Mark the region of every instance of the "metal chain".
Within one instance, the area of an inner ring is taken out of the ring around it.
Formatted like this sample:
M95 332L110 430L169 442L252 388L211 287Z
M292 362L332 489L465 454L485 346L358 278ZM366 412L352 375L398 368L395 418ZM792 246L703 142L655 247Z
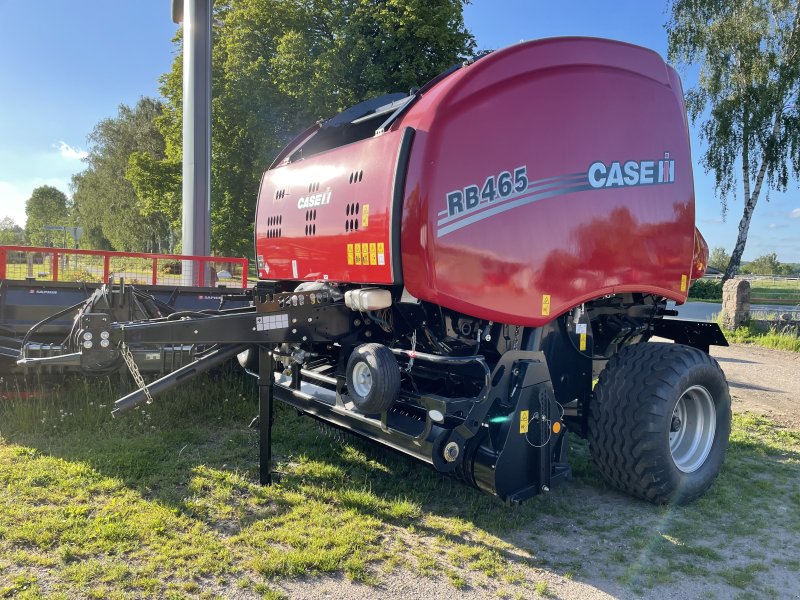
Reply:
M123 343L120 348L120 352L136 384L144 393L147 399L147 404L151 404L153 402L153 398L149 391L130 351L126 344Z

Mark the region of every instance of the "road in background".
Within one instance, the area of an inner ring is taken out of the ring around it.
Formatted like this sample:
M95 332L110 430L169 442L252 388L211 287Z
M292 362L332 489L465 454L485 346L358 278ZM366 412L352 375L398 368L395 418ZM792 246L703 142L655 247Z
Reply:
M677 307L673 301L668 301L668 309L677 309L679 313L677 318L686 320L705 321L713 321L717 314L721 312L721 303L699 302L689 302ZM800 308L796 305L751 305L751 313L756 312L760 312L780 314L785 313L800 313Z

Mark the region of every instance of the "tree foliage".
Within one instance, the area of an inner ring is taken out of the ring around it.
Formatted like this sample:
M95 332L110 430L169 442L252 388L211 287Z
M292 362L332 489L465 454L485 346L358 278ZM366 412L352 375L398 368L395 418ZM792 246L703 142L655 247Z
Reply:
M66 195L55 187L45 185L34 189L31 196L26 202L26 221L25 236L28 242L35 246L43 246L49 243L63 242L56 232L46 231L45 226L68 226L71 221L71 207Z
M25 234L23 228L18 225L15 220L10 217L5 217L0 220L0 245L17 245L22 243L22 236Z
M730 256L723 247L715 247L710 251L708 263L709 266L724 272L730 261Z
M72 182L76 219L86 230L86 246L130 251L164 251L169 235L169 218L157 210L149 210L148 205L139 198L130 182L125 178L131 155L137 153L163 160L165 153L165 141L154 121L162 112L162 103L154 99L143 97L132 107L121 104L116 117L104 119L96 125L89 137L90 146L86 169L73 177Z
M464 25L462 15L464 0L229 0L215 3L215 18L222 24L214 29L212 77L212 249L219 254L250 255L256 195L261 174L284 144L308 125L371 96L400 91L419 85L472 53L475 41ZM162 77L161 91L166 100L164 115L157 121L166 141L165 157L133 155L127 175L148 209L157 209L177 224L181 201L179 168L182 150L182 64L179 52L170 72Z
M725 279L735 274L744 251L751 218L765 185L767 190L786 190L791 178L800 175L800 7L797 0L671 0L671 20L667 26L670 59L685 64L700 63L699 85L687 92L687 108L693 120L704 119L700 132L707 145L702 162L707 171L714 171L717 190L721 199L723 216L727 213L729 197L736 194L737 181L741 179L744 205L736 244L725 272Z
M741 274L763 275L786 276L794 274L796 271L794 265L787 263L781 263L778 259L777 254L773 252L758 257L748 263L743 263L740 270Z

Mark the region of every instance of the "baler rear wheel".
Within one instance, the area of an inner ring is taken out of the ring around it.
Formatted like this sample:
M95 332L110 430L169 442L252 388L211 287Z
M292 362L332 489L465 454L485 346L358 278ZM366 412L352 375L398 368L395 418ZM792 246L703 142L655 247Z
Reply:
M592 455L602 474L615 487L656 504L685 504L701 496L712 484L719 472L727 450L731 426L731 402L727 382L717 362L706 353L694 348L677 344L641 343L623 348L609 362L600 375L589 410L589 438Z
M364 413L375 414L383 412L389 409L399 396L400 386L400 370L396 358L390 349L382 344L368 343L355 348L348 359L346 378L348 394L357 408Z

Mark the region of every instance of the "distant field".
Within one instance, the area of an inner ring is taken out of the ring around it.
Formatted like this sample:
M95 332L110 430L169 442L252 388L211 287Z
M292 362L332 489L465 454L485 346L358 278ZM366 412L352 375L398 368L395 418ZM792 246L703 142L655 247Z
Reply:
M781 279L759 279L757 280L751 280L751 302L755 304L787 304L789 305L800 304L800 279L789 280ZM689 301L721 302L721 289L718 297L705 297L690 295ZM703 283L714 280L703 279L697 283Z
M751 283L751 301L759 303L794 304L800 302L800 280L753 280Z

